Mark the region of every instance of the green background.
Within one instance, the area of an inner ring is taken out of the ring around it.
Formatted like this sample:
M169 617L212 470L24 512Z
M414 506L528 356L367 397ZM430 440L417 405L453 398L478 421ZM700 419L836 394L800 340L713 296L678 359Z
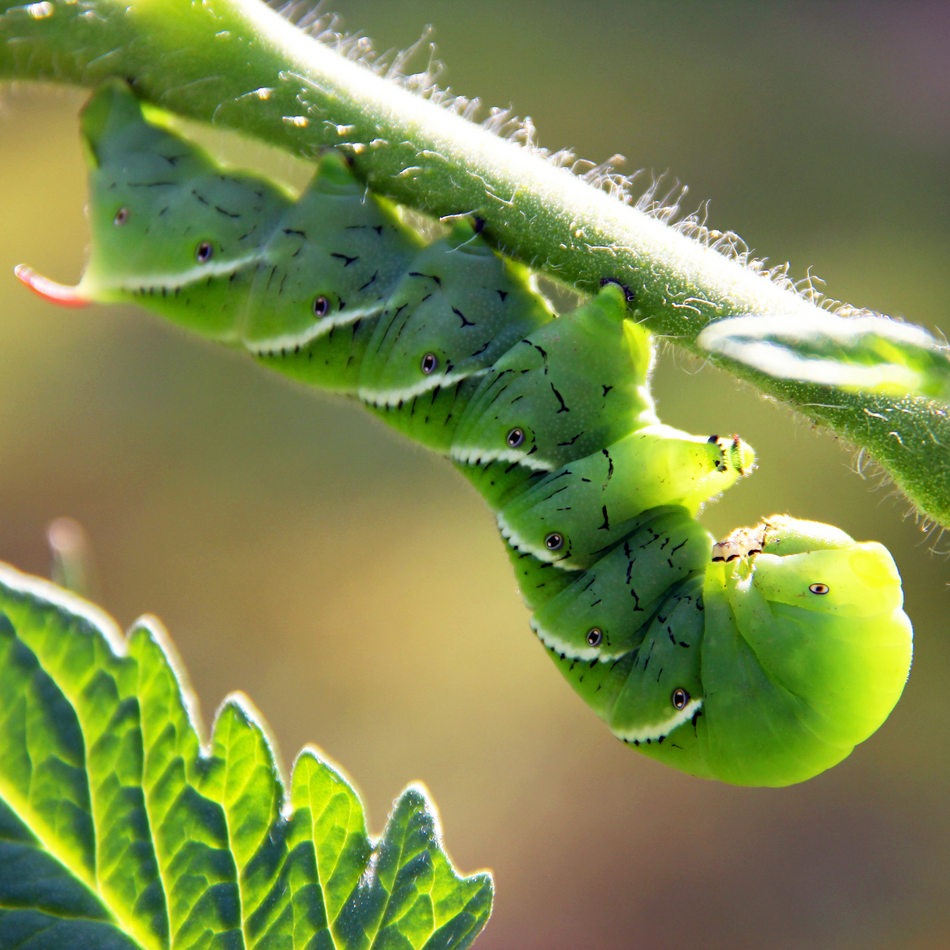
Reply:
M926 535L870 470L859 478L851 450L680 353L663 355L655 384L662 420L696 432L739 433L759 451L761 468L703 516L715 535L777 511L827 521L890 547L905 578L906 607L916 626L916 662L906 694L886 726L839 767L804 785L778 791L731 788L680 775L624 749L571 692L533 638L489 512L446 463L397 438L353 405L299 389L249 363L129 309L57 310L28 294L11 275L21 260L64 282L79 278L86 240L84 176L75 116L83 94L17 87L0 101L0 559L47 574L46 523L64 513L80 519L95 546L102 602L125 626L146 610L166 621L209 715L229 689L247 690L274 727L285 756L312 740L344 765L362 789L378 832L393 798L413 778L425 780L441 808L448 846L460 869L494 868L499 897L481 948L697 947L709 950L836 948L927 950L950 946L950 706L945 699L950 665L948 563L929 548L950 549L950 541ZM812 264L832 296L945 330L950 285L950 7L937 3L389 2L341 2L346 25L374 36L380 49L408 45L431 22L452 89L532 116L543 144L598 161L623 152L629 170L669 171L690 186L687 209L710 198L709 223L736 232L775 263L791 260L797 278ZM305 169L222 138L212 140L236 163L255 162L299 185Z

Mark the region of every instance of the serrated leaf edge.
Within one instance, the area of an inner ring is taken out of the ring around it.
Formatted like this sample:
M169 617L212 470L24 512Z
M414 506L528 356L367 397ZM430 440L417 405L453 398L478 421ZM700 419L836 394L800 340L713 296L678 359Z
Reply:
M12 589L35 597L84 620L98 632L117 658L129 657L129 641L140 630L153 640L171 669L188 721L198 739L199 754L206 759L211 758L213 738L218 721L228 708L234 707L259 730L265 742L281 795L280 818L288 822L295 813L291 792L294 774L300 759L307 757L324 766L354 793L366 823L366 807L356 784L345 769L313 743L306 743L295 757L289 773L285 769L277 742L266 719L248 695L239 690L227 694L217 708L209 732L205 727L199 700L178 650L163 623L155 615L145 614L134 621L125 635L111 616L96 605L48 580L18 570L0 561L0 582ZM380 835L367 834L371 851L361 882L371 880L376 871L379 848L399 807L408 796L419 795L422 807L431 818L433 843L444 856L450 870L460 883L473 884L477 881L493 890L493 881L490 870L482 869L465 876L460 873L444 846L441 816L428 788L420 781L413 781L394 799L389 817ZM77 879L85 884L106 909L122 932L145 950L146 946L121 923L125 916L116 913L93 881L61 855L24 816L18 813L8 796L3 796L5 802L35 836L47 853ZM251 946L243 929L244 918L242 912L242 933L246 947ZM330 924L329 935L335 946L339 946ZM163 883L166 905L169 894Z

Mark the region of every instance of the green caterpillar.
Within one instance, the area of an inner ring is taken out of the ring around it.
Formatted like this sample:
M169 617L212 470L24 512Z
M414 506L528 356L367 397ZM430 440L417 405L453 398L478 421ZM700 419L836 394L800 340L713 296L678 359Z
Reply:
M882 723L899 698L910 667L912 630L902 607L901 581L889 553L877 543L860 544L829 526L775 516L716 545L694 518L704 503L752 469L755 455L739 438L695 437L660 424L647 385L652 356L649 334L628 319L629 295L607 275L601 293L572 313L554 318L523 267L496 254L467 221L456 225L448 237L425 245L385 200L366 192L337 153L326 153L311 184L297 200L258 177L223 169L192 144L145 116L129 89L118 83L101 88L82 112L82 135L90 167L92 257L78 288L65 288L21 267L17 274L35 290L58 303L135 302L201 334L247 350L263 363L317 387L355 396L389 424L451 459L493 507L538 637L568 680L621 740L678 769L732 783L779 786L807 779L842 759Z

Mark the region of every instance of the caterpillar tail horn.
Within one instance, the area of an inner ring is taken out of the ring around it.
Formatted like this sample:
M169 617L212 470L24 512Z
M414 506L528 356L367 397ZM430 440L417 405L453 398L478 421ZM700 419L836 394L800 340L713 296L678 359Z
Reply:
M92 303L91 299L80 293L79 286L72 286L61 284L45 277L26 265L22 264L16 266L14 270L15 276L35 293L44 299L57 305L69 307L81 307Z

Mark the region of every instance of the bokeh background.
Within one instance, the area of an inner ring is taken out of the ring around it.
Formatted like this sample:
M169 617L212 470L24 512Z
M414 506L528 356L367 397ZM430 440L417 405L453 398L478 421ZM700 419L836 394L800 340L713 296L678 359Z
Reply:
M317 743L355 778L378 832L393 799L410 780L423 779L440 805L448 847L461 869L493 868L499 895L480 950L546 948L933 950L950 946L950 628L950 566L887 487L854 471L852 450L683 355L664 353L655 376L663 420L695 432L739 432L758 450L762 467L704 515L716 535L775 511L826 521L889 545L905 578L906 606L916 626L916 664L903 699L885 726L840 766L806 784L778 791L734 788L679 775L622 747L572 693L534 640L488 510L447 464L391 434L356 407L296 388L229 352L206 345L131 309L55 310L17 285L11 267L24 260L62 281L79 277L86 243L84 172L75 128L80 93L17 87L0 99L0 558L31 572L48 573L45 525L67 514L84 524L96 552L100 600L125 625L148 610L170 627L209 717L228 690L245 689L270 721L288 761L305 741ZM598 2L591 0L406 0L388 4L338 0L346 25L375 37L381 48L405 46L430 22L453 89L533 116L543 144L600 161L620 151L631 169L669 170L710 203L710 224L736 230L773 262L791 261L797 277L813 264L832 296L947 330L950 289L950 7L944 3ZM269 170L301 184L301 167L220 141L234 160L270 161Z

